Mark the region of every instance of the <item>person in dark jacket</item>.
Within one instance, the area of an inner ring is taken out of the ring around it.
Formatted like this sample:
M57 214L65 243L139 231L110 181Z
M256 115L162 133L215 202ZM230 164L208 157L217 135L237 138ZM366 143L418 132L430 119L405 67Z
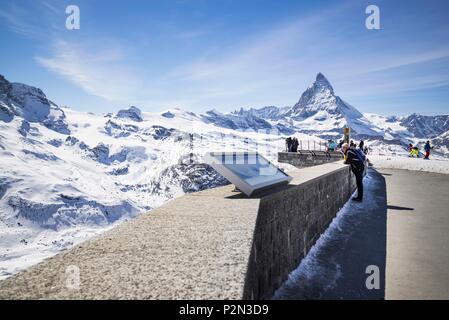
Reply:
M291 152L295 152L296 154L298 147L298 143L299 145L297 138L293 137L292 140L292 145Z
M338 150L341 150L342 148L342 146L344 142L343 140L340 140L338 146Z
M291 152L292 150L292 138L290 137L289 136L286 140L286 148L287 152Z
M352 200L361 202L363 199L363 176L365 165L356 153L357 151L349 147L349 146L346 142L342 147L345 157L345 164L349 164L351 167L351 169L356 178L357 188L357 197L352 198Z
M359 144L359 149L363 151L364 149L364 142L362 139Z
M350 142L349 147L352 148L356 148L356 143L352 140L350 140Z
M430 152L432 148L430 145L430 141L427 141L424 147L425 155L424 159L425 159L429 160Z

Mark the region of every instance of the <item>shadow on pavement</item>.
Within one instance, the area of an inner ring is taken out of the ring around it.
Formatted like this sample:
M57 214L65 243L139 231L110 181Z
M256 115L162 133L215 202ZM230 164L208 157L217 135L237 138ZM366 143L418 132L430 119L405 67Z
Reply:
M275 294L274 299L384 299L385 295L386 238L387 208L386 185L384 177L374 169L369 169L368 174L364 179L365 197L363 203L348 202L308 254L301 262L298 268L290 274L289 278ZM366 280L372 273L366 273L367 267L372 265L377 266L379 270L380 289L367 289Z
M394 210L399 210L412 211L416 209L412 208L406 207L391 205L388 205L387 208L387 209Z

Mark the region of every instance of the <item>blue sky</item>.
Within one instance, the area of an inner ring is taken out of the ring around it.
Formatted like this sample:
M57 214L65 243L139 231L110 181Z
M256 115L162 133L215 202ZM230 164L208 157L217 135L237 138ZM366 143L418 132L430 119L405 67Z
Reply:
M131 1L81 0L62 1L50 0L1 0L0 5L0 73L12 82L21 82L42 88L50 99L78 110L94 112L112 112L129 105L136 105L146 111L158 111L174 107L199 112L214 108L225 112L243 107L282 106L293 105L319 72L323 72L333 85L337 94L361 111L385 114L449 114L449 1L347 1L181 0L135 0ZM370 3L380 7L381 30L365 29L365 9ZM65 8L71 4L79 5L81 15L81 30L67 30Z

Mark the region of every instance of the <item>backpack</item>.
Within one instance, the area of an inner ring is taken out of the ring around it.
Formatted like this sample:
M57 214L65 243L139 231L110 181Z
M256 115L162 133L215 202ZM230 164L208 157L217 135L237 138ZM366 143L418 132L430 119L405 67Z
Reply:
M360 161L363 163L366 161L366 157L362 150L358 149L354 149L354 151Z

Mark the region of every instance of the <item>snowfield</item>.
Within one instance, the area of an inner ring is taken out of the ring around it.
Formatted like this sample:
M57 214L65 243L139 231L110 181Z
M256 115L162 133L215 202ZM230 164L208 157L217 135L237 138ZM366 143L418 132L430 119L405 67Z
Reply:
M384 117L371 114L364 115L337 96L329 82L322 74L318 74L316 80L301 96L299 102L292 107L279 108L272 106L259 109L243 109L230 113L211 110L204 113L195 113L175 108L156 113L142 112L138 107L130 107L115 112L101 115L76 111L66 107L61 107L50 101L40 89L17 83L11 83L0 75L0 187L0 279L5 278L46 258L94 236L142 213L157 207L183 194L220 186L229 183L202 160L204 153L212 151L258 151L277 164L277 152L284 150L286 136L295 136L303 147L322 146L327 139L341 139L343 126L351 126L353 139L364 139L375 156L369 156L375 166L439 172L447 173L447 152L449 144L449 116L430 117L415 115L404 117ZM435 145L435 160L409 159L405 157L389 159L393 156L405 155L404 146L410 142L420 145L428 137ZM291 170L291 166L282 164L283 169Z
M416 171L432 172L437 173L449 174L449 160L444 158L436 159L432 159L432 155L429 160L424 160L421 158L409 158L405 156L389 156L373 155L369 155L368 158L375 168L400 169Z
M96 116L63 108L71 135L62 134L49 129L40 123L31 123L23 136L20 132L24 120L18 117L7 123L0 122L0 158L7 164L0 169L0 278L4 278L59 252L71 247L142 213L162 205L169 200L187 193L227 184L226 180L207 165L202 164L202 155L211 150L241 151L258 149L266 153L271 150L271 159L275 160L276 151L283 147L284 142L281 137L252 132L240 132L229 129L219 128L214 125L191 120L189 115L180 110L169 110L173 117L165 118L159 114L141 113L143 119L137 123L114 116Z

